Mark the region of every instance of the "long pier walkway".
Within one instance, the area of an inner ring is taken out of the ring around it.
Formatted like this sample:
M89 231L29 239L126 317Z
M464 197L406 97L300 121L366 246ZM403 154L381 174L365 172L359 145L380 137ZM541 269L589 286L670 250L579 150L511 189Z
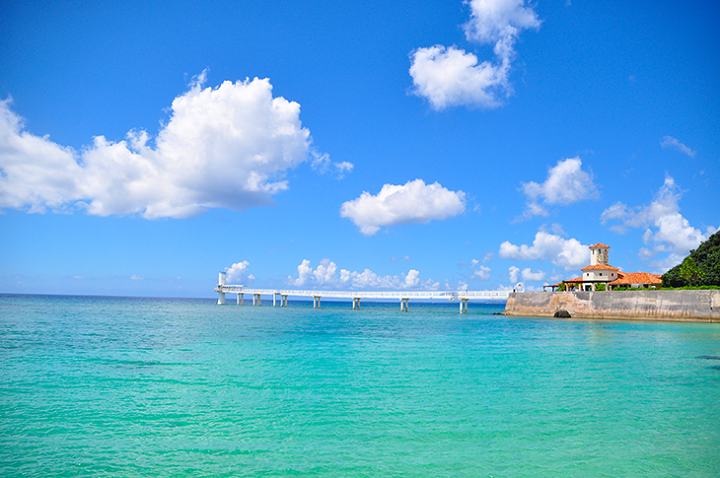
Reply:
M466 313L469 300L507 300L510 291L367 291L344 291L310 290L253 289L240 285L224 285L225 275L221 273L219 284L214 289L218 294L218 304L225 304L225 294L237 294L237 305L244 305L244 298L245 294L252 296L252 302L254 306L259 306L263 295L272 297L273 306L287 307L287 298L291 296L313 298L313 308L320 308L322 298L339 298L352 299L352 310L359 310L361 299L400 300L400 311L408 311L410 299L423 300L443 299L448 300L458 300L461 313Z

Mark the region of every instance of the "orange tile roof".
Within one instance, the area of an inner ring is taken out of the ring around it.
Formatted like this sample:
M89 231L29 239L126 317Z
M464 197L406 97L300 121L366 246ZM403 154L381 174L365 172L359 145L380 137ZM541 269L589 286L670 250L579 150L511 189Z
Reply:
M618 279L610 282L609 285L640 284L662 284L662 275L642 272L636 273L626 273L620 272Z
M590 249L597 248L605 248L609 249L611 247L602 243L598 243L590 246L589 247Z
M584 281L585 280L581 277L579 277L577 278L562 281L568 283L580 283ZM560 283L552 284L553 287L558 287L562 282L558 282Z
M599 265L591 265L581 269L582 271L591 270L614 270L619 271L619 269L615 267L608 265L603 265L597 264Z

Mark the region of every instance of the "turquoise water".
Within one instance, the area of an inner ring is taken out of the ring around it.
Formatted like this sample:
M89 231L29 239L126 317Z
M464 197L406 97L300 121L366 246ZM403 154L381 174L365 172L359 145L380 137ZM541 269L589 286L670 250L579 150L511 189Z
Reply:
M350 303L324 303L320 311L300 302L286 308L216 305L210 300L176 300L21 296L0 296L0 476L38 476L481 477L620 477L715 477L720 475L720 325L515 318L491 315L503 307L470 304L469 315L458 315L457 304L431 305L410 304L410 313L401 313L397 304L367 306L352 312Z

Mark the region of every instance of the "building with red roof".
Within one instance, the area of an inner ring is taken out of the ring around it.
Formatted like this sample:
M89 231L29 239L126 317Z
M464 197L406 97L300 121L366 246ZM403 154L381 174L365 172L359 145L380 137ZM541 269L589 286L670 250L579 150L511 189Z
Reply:
M581 277L563 281L569 288L578 290L591 291L596 290L597 284L603 284L610 290L615 287L622 287L647 288L660 286L662 283L662 276L660 275L642 272L632 273L626 273L609 264L609 252L610 246L600 243L588 247L591 251L591 264L581 269L582 273ZM563 283L558 283L550 286L553 291Z

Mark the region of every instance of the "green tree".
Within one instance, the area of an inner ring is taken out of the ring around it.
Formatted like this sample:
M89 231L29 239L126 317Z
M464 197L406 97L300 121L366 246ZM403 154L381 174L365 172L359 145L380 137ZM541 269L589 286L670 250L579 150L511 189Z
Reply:
M690 254L682 263L674 267L662 275L663 287L706 286L720 286L720 232L716 232L694 250ZM692 262L686 263L686 259L692 259Z
M691 255L685 258L681 265L680 272L681 277L687 280L692 288L695 281L704 277L705 273L700 269Z

